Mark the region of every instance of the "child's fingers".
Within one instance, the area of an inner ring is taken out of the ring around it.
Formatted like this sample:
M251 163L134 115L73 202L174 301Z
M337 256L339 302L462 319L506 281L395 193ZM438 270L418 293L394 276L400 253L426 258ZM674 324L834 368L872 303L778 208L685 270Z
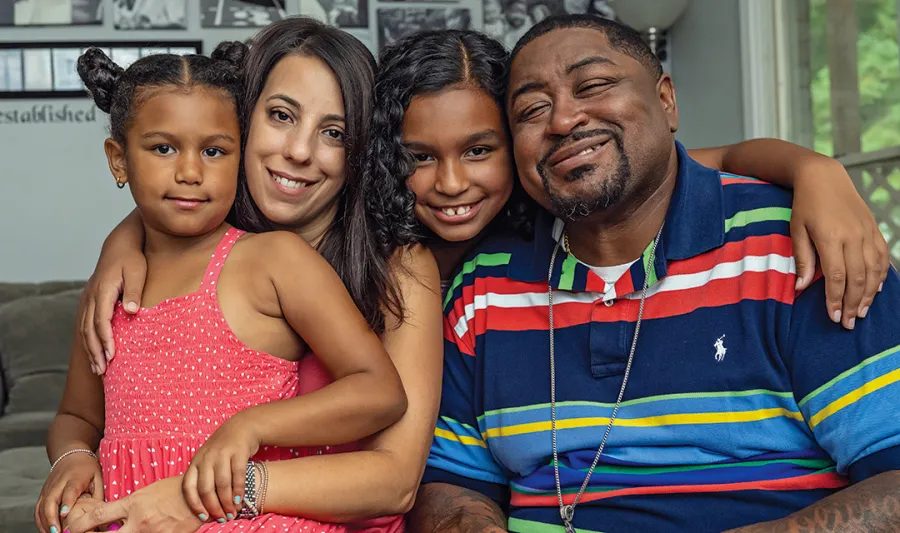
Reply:
M225 457L217 460L214 466L216 491L227 520L232 520L236 515L233 497L232 485L233 481L231 464L232 462L230 457Z
M81 489L70 482L66 484L60 500L59 515L60 517L65 518L81 494Z
M92 497L98 499L103 500L105 499L104 492L104 487L101 470L100 472L99 468L95 473L91 484L88 488L88 491Z
M236 456L232 458L232 471L233 491L235 507L238 512L243 506L243 499L245 488L247 461L243 460L239 457Z
M41 502L43 521L47 531L50 533L61 533L59 516L60 500L62 489L54 487Z
M186 472L183 478L182 483L183 495L188 506L191 510L201 521L205 522L209 519L209 515L204 506L200 498L197 486L198 474L197 468L192 464Z
M35 522L38 527L39 533L49 533L49 529L51 525L48 521L45 515L44 510L44 498L40 497L35 507L34 514Z
M225 513L221 506L216 489L216 483L215 474L212 467L204 465L198 468L198 480L197 484L199 496L202 502L204 508L208 511L210 518L220 522L225 522Z

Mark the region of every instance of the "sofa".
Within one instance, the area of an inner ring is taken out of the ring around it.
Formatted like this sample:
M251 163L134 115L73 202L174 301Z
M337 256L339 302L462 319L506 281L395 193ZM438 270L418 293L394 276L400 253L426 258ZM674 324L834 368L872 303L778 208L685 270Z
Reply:
M58 407L64 385L78 304L84 281L35 283L0 283L0 533L34 532L33 509L43 483L49 472L49 464L44 447L48 428Z

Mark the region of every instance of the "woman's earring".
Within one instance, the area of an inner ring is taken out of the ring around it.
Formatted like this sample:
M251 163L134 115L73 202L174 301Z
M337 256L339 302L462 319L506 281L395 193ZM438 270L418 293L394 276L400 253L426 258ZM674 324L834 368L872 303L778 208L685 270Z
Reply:
M121 189L125 187L125 182L117 180L116 179L116 184L119 189Z

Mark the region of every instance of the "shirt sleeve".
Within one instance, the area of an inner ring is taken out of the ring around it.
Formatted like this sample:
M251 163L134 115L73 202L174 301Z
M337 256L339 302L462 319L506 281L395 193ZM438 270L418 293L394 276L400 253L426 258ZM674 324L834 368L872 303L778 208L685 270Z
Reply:
M838 473L848 476L855 483L886 471L900 469L900 360L900 279L892 267L883 286L883 291L877 294L865 319L857 318L854 330L849 331L830 320L824 307L824 280L820 279L795 300L791 315L788 355L785 362L791 375L792 386L802 414L818 443L836 462Z
M509 502L508 477L504 470L496 461L480 431L478 418L481 402L476 401L483 378L479 374L482 367L476 359L475 334L469 327L474 318L473 306L465 304L465 296L461 296L445 311L444 326L444 365L441 404L433 441L422 483L437 482L449 483L476 491L492 499L505 509ZM471 294L470 290L463 290L462 295Z

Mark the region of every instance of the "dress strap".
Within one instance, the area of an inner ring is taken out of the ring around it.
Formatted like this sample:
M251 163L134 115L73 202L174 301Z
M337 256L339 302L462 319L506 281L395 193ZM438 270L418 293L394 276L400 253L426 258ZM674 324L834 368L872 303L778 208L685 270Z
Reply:
M221 239L215 251L212 255L206 270L201 286L201 290L214 291L216 287L219 276L226 260L236 241L246 232L232 227L228 229Z

